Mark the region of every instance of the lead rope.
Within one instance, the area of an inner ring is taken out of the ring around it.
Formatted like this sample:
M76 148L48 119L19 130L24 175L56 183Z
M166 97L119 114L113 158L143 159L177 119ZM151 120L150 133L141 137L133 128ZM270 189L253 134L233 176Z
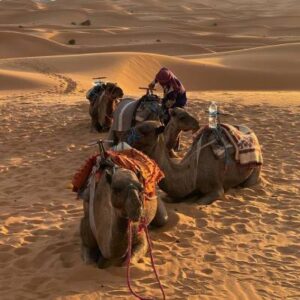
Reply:
M131 285L130 266L131 259L132 245L132 224L130 219L128 222L128 240L127 261L127 284L130 291L137 299L144 300L153 300L153 298L146 298L139 295L134 291ZM144 217L141 221L140 225L140 229L144 229L146 235L147 241L149 247L149 251L151 262L152 268L154 272L156 279L162 294L164 300L166 299L162 284L161 284L155 265L152 250L152 245L147 226Z

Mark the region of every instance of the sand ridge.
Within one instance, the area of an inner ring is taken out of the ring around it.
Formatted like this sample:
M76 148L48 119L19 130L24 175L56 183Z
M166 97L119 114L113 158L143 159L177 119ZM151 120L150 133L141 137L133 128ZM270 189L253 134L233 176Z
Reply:
M220 54L211 54L202 56L182 58L155 54L123 52L113 53L97 53L77 55L66 55L31 58L8 59L0 61L0 65L3 71L1 75L5 78L5 70L18 70L22 68L27 71L45 74L45 72L55 73L70 77L82 83L82 88L88 88L91 82L91 78L97 76L106 76L113 79L126 89L127 93L138 93L138 86L145 86L155 74L156 70L163 66L169 67L180 76L186 88L191 91L206 90L299 90L299 67L300 63L298 53L300 49L300 44L290 44L255 48L248 50L233 51ZM0 85L0 92L7 89L7 85ZM26 81L21 87L26 90ZM292 60L285 62L287 56ZM24 76L24 81L31 79ZM76 63L80 58L81 64Z

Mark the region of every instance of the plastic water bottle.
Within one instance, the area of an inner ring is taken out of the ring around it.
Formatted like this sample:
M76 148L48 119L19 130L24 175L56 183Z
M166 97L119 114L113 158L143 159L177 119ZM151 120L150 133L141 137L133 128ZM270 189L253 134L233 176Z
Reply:
M212 128L217 128L218 122L218 109L217 105L213 100L210 105L208 111L209 109L209 127Z

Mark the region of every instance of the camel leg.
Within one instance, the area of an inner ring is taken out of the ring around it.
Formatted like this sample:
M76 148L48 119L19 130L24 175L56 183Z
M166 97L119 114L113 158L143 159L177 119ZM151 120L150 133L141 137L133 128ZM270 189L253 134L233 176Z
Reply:
M89 263L97 262L98 259L101 254L96 241L91 230L89 223L88 217L86 215L85 217L81 219L80 228L80 233L82 244L81 248L81 252L82 258L86 264L91 264Z
M206 194L202 197L197 200L197 203L200 204L204 205L208 205L212 203L216 200L219 199L223 199L224 197L224 191L223 187L218 188Z
M153 226L157 227L161 227L165 225L168 221L168 214L164 203L158 196L157 201L157 209L156 214L154 218L150 224Z
M131 262L134 264L140 262L140 261L145 255L148 249L148 245L147 245L145 232L141 232L135 237L133 242L132 253Z
M90 132L93 133L97 132L96 125L95 121L92 119L91 118L91 123Z
M254 185L259 181L261 170L261 166L254 168L253 171L249 177L241 184L239 185L242 187L250 187Z
M112 265L112 260L104 258L104 257L100 255L98 259L97 264L100 269L104 269Z

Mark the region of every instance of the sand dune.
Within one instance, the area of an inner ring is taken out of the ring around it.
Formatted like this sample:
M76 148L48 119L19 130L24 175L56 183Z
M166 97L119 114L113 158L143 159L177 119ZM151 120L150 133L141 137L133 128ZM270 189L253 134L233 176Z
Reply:
M119 83L127 93L136 93L139 86L144 86L150 81L159 67L166 66L174 70L183 81L184 85L191 91L205 90L299 90L299 69L300 62L297 54L300 49L300 44L286 44L288 45L271 46L226 53L197 56L188 56L189 60L160 55L137 53L122 53L70 55L11 60L7 60L1 64L3 69L18 70L18 64L25 64L25 69L33 72L62 74L80 82L82 88L87 88L90 84L90 78L95 76L104 75ZM289 57L290 59L287 63L285 58ZM25 82L22 88L26 88ZM23 80L26 81L26 75ZM5 86L0 89L4 90ZM80 60L80 64L76 63Z
M285 1L284 6L279 0L274 0L271 7L266 6L266 0L253 2L249 5L248 1L232 1L223 3L223 1L186 1L180 5L174 5L172 1L167 1L163 4L156 1L139 1L135 0L125 1L104 1L100 3L93 1L75 1L71 3L60 0L52 2L42 1L26 1L18 0L12 5L7 1L0 1L0 32L10 26L10 31L16 31L48 39L52 39L64 45L71 39L75 39L80 47L85 47L86 52L134 51L149 52L172 55L197 54L207 52L217 52L241 49L292 42L299 42L299 28L297 12L297 0ZM92 22L90 26L81 26L80 23L88 19ZM68 53L81 53L77 46ZM178 50L179 45L178 40L185 47ZM10 48L8 40L4 47ZM37 40L37 46L31 45L35 48L40 47ZM97 47L92 50L88 47ZM25 50L23 56L27 56ZM30 42L33 38L29 36ZM48 55L47 50L44 55ZM8 57L13 57L13 53ZM15 28L20 26L24 28Z
M188 91L188 110L198 117L202 125L207 123L207 108L209 101L216 100L221 109L231 114L221 120L233 124L246 124L256 132L261 143L264 157L263 178L260 184L251 188L230 190L225 199L208 206L199 206L192 202L167 204L171 222L166 227L152 232L155 260L168 299L229 299L244 300L277 299L299 299L300 256L299 223L300 150L299 146L300 48L299 0L202 0L166 1L148 0L103 0L61 0L53 1L1 0L0 5L0 201L1 208L0 237L0 299L132 299L127 288L124 268L110 268L103 270L83 264L80 255L79 222L82 215L82 204L70 190L70 181L74 172L96 149L86 146L90 141L98 139L100 134L89 133L88 103L85 99L85 92L91 85L91 77L107 75L107 80L118 82L126 94L138 98L144 93L137 87L147 85L162 65L171 68L183 82ZM144 295L160 296L151 271L149 257L132 268L135 288ZM185 133L182 139L183 153L192 141L191 134ZM91 20L90 26L79 25L86 20ZM70 39L76 39L76 45L67 45Z
M7 70L0 70L0 80L1 82L0 86L0 90L12 91L17 90L40 89L46 89L57 83L47 76L41 76L41 74L34 72L11 71Z
M262 47L230 52L219 54L215 54L207 56L202 55L198 56L185 56L185 58L193 59L193 61L197 61L229 68L231 67L249 70L271 71L280 73L284 72L297 73L300 66L300 57L298 54L300 51L300 43L293 44L279 45ZM285 59L289 56L289 60Z
M72 49L71 50L64 46L54 42L38 37L32 35L14 32L5 32L1 31L0 34L1 45L0 52L0 58L19 57L26 57L48 55L56 55L66 53L71 53Z

